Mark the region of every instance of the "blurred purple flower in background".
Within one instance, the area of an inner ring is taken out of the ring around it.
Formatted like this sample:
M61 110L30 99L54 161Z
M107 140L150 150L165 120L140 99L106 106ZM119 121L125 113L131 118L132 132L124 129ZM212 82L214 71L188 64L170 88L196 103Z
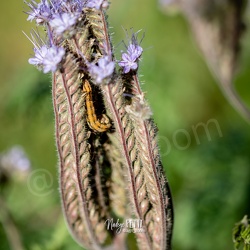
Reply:
M21 146L17 145L15 145L6 152L1 153L0 156L0 184L4 184L1 182L7 182L5 181L12 177L16 177L20 179L24 179L28 174L31 169L31 163L24 150Z

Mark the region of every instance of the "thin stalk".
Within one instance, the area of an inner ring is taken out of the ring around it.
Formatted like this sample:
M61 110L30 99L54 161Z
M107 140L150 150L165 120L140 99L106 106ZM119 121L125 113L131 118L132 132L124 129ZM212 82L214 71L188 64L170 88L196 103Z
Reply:
M11 215L11 213L8 208L3 197L1 195L0 197L0 217L2 222L3 228L7 236L9 245L12 250L24 250L24 246L22 244L21 237L19 231L16 226Z

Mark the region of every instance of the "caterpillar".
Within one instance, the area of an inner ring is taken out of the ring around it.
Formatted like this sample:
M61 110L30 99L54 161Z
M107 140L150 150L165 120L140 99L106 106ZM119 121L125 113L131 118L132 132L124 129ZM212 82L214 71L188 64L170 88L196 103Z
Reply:
M87 115L87 122L89 126L93 131L98 132L104 132L110 129L111 125L111 123L108 117L104 114L103 113L100 121L97 117L95 110L94 103L93 105L92 89L90 84L88 80L86 79L84 79L83 87L83 91L85 96L86 107Z

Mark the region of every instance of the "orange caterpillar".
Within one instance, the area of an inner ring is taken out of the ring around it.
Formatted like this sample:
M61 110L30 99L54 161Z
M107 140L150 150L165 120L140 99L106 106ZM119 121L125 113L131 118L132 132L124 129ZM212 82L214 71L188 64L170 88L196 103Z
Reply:
M86 104L87 118L87 122L90 128L95 131L98 132L104 132L111 128L111 124L109 119L104 113L99 121L96 115L94 106L92 98L92 89L90 84L88 80L85 79L83 85L83 89L84 93L86 96Z

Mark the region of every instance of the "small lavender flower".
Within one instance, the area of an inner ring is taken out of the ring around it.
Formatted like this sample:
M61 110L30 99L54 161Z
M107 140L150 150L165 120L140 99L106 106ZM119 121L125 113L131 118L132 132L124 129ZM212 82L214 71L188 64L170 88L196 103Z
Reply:
M30 3L26 2L26 3L29 7L31 10L26 13L29 14L27 21L32 21L35 19L37 24L42 24L47 23L54 19L55 19L55 15L57 17L66 13L77 18L77 17L81 12L84 5L83 0L48 0L43 0L39 3L38 4L35 0L31 0L31 2ZM65 26L65 21L68 22L68 18L64 17L62 19ZM69 19L72 20L72 17Z
M136 70L138 66L134 56L131 58L130 54L124 53L122 55L122 60L118 63L120 67L124 68L123 69L123 73L125 74L132 70Z
M65 55L65 51L64 48L60 47L52 46L53 47L49 48L48 52L45 58L44 59L44 63L43 61L44 67L43 72L46 73L48 73L50 71L55 72L57 70L58 66L58 65L62 60L63 56Z
M34 49L35 57L29 59L29 63L38 67L42 66L43 65L43 61L48 51L48 50L47 46L44 45L40 48L35 47Z
M42 2L40 3L38 3L33 0L29 3L26 2L26 4L30 7L31 11L28 12L29 15L27 19L28 21L32 21L35 19L37 24L43 24L44 22L48 22L52 14L52 9L50 5L47 0L42 0Z
M103 80L104 79L109 76L114 72L115 64L114 62L109 60L108 56L106 56L98 60L98 65L91 63L93 64L89 64L89 70L91 75L96 81L96 83L100 84Z
M138 44L134 44L133 43L129 44L127 51L127 52L130 56L132 58L135 60L137 60L141 55L143 51L142 46L141 48Z
M86 3L86 7L90 8L94 8L98 10L99 10L103 8L107 8L108 6L108 1L104 0L88 0Z
M132 70L136 70L138 68L138 64L137 61L141 55L143 50L139 45L130 44L128 48L127 53L123 53L122 56L122 60L118 63L120 67L124 68L123 69L123 73L125 73L125 74Z
M65 53L65 51L63 48L59 47L53 46L49 48L46 46L44 45L40 48L36 47L34 48L35 56L34 58L30 58L29 61L29 63L38 67L38 68L42 68L44 73L48 73L50 71L54 72L57 70L58 66L58 65L62 60L63 57Z
M141 55L143 51L142 47L138 44L137 40L137 36L136 36L138 32L134 34L133 33L131 41L127 48L127 53L122 53L122 60L118 62L118 65L123 68L123 73L125 74L131 71L132 70L136 70L138 67L138 62L137 62Z
M51 21L49 22L50 26L54 29L55 33L59 35L68 30L75 24L78 17L79 16L74 15L71 13L64 13L60 15L55 15Z

